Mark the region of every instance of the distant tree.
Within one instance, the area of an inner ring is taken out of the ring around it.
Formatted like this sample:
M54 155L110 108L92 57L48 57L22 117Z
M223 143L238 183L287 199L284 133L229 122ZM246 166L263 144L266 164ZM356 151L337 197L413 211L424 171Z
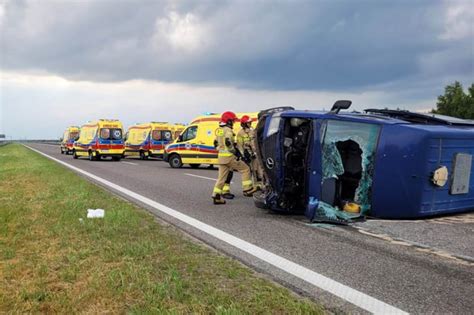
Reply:
M437 103L437 108L432 111L433 113L455 117L467 119L474 119L474 82L468 89L468 94L464 93L463 87L460 82L456 81L454 84L446 86L444 95L439 95Z

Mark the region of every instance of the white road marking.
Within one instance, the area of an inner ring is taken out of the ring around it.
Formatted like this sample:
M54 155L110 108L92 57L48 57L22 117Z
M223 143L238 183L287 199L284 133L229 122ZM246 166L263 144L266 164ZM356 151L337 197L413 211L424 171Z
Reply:
M251 255L281 270L349 302L369 312L376 314L408 314L402 310L345 285L289 260L241 239L214 227L168 207L141 195L88 172L57 159L42 152L25 145L28 148L44 156L65 166L121 193L128 196L187 224Z
M123 163L133 165L139 165L139 164L131 162L121 161L121 163Z
M186 175L199 178L204 179L210 180L212 181L216 181L216 178L212 178L198 175L187 173L184 174Z
M183 173L186 175L199 178L210 180L215 182L217 178L213 178L197 175L189 173ZM231 181L231 184L233 184L233 181Z

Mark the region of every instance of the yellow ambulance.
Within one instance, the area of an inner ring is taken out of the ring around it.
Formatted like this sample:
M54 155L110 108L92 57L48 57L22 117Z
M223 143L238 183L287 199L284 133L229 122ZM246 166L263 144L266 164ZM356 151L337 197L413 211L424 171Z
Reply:
M74 142L73 151L73 157L76 159L81 156L88 157L90 161L99 160L103 157L111 157L113 160L118 161L122 158L124 150L123 129L122 123L118 120L106 119L100 119L100 120L84 124L81 128L78 140Z
M180 168L184 164L188 164L193 168L197 168L202 164L207 164L211 166L217 163L217 151L214 146L215 132L219 125L221 114L210 114L197 117L183 130L179 137L165 148L164 159L173 168ZM248 114L256 124L258 112L252 113L236 113L238 118ZM234 133L236 134L241 128L238 120L234 125Z
M175 129L174 125L163 122L151 122L149 123L139 124L129 127L125 137L125 148L124 155L125 157L138 156L142 159L146 159L149 157L155 157L162 158L164 151L164 147L174 139Z
M179 136L186 127L186 125L185 124L175 123L176 124L172 125L173 139L173 140L178 138Z
M70 126L64 131L60 146L61 154L72 154L74 141L76 141L79 137L80 128L76 126Z

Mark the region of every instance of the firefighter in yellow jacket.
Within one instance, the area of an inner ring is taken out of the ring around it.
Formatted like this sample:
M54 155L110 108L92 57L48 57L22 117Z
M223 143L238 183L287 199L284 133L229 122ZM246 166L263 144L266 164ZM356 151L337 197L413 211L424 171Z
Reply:
M222 197L226 199L234 199L235 195L231 193L230 186L233 176L233 172L234 171L230 170L227 177L224 185L222 191ZM219 122L219 127L222 128L226 126L226 124L222 122ZM214 146L217 150L218 144L217 139L215 139L214 142Z
M224 204L227 202L222 198L223 188L226 182L227 177L230 171L237 171L241 173L242 177L242 187L244 196L251 197L256 190L253 186L250 169L240 158L239 152L235 146L234 140L233 125L234 121L237 120L235 113L231 112L224 112L221 117L221 122L226 126L220 127L216 130L216 136L218 155L219 172L217 181L214 188L212 196L214 204Z
M245 115L240 119L242 129L238 132L237 137L237 148L240 152L243 158L244 162L248 164L251 170L251 173L253 178L254 186L262 190L263 171L256 157L256 150L255 131L251 126L252 120L249 116Z

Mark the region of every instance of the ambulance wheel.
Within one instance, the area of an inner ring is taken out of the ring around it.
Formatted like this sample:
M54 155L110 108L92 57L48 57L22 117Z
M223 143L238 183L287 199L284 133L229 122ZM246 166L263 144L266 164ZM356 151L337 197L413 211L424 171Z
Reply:
M78 159L78 155L77 155L75 150L73 150L73 154L72 152L73 156L73 158L76 159Z
M100 159L100 157L96 152L96 156L94 156L92 151L89 151L88 157L89 159L89 161L95 161Z
M140 159L142 160L146 160L148 157L145 153L144 151L140 151Z
M169 157L169 165L173 168L181 168L183 164L181 159L178 154L174 154Z
M121 157L119 156L113 156L112 159L114 161L120 161L121 159Z
M190 167L194 169L195 169L199 168L201 164L190 164Z

